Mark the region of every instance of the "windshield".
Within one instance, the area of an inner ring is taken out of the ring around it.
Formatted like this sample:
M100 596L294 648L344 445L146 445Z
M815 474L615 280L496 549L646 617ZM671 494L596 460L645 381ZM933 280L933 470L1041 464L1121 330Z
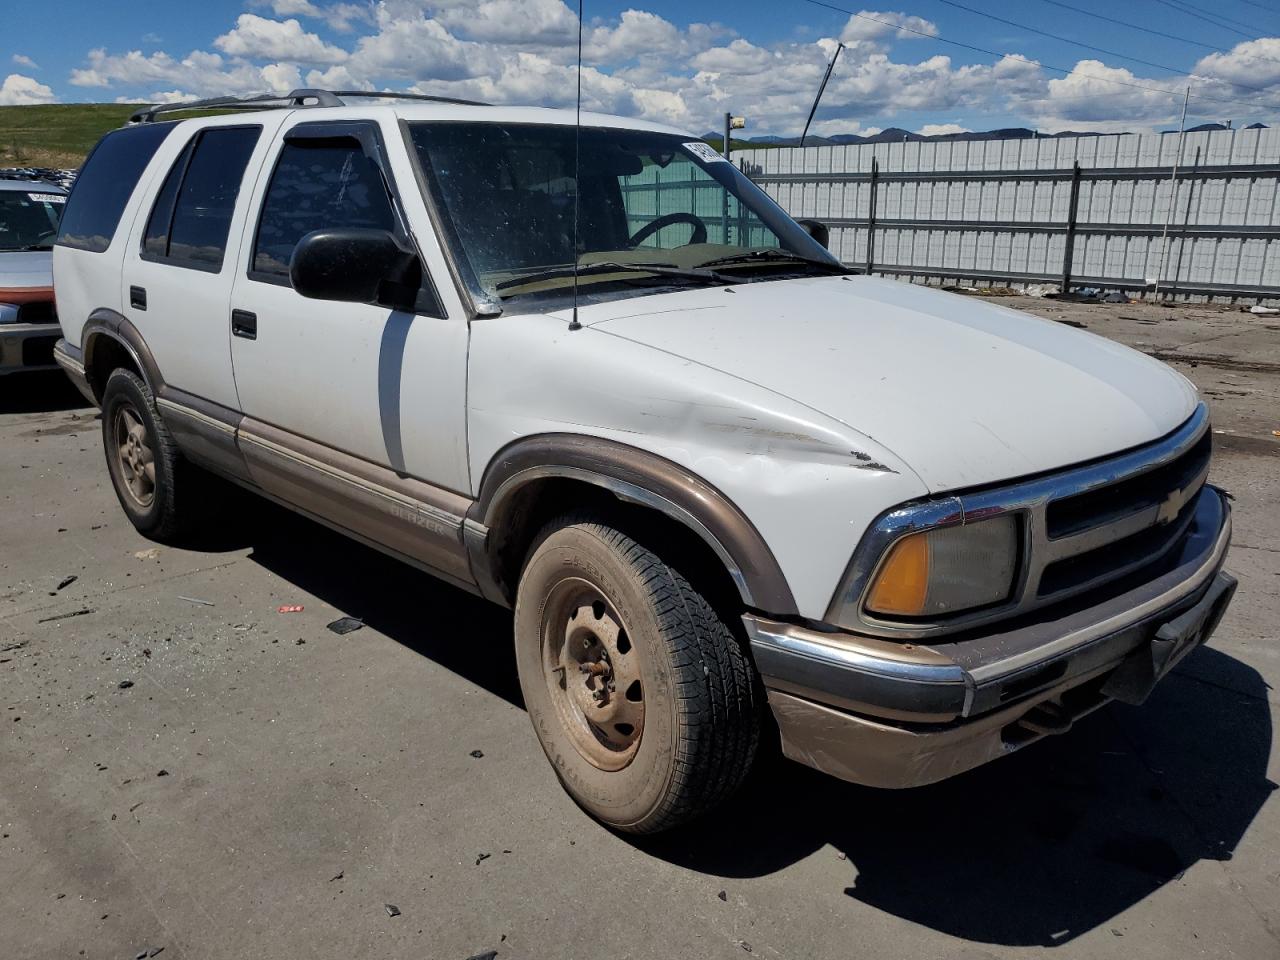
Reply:
M826 272L840 269L837 261L747 178L704 143L666 134L606 128L582 128L578 145L580 177L575 178L575 128L567 125L438 122L410 124L411 134L429 186L466 279L481 298L503 302L518 297L564 294L570 288L576 258L584 291L612 285L626 295L676 283L737 282L811 270ZM578 206L577 251L574 247L574 201Z
M51 249L65 204L65 195L52 193L0 190L0 251L31 250Z

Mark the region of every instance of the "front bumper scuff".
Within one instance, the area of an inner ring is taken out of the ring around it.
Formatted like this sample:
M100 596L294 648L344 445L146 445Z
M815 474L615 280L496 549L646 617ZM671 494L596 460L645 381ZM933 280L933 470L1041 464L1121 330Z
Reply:
M881 787L905 787L934 782L1016 750L1046 733L1063 731L1075 720L1118 695L1106 680L1123 664L1140 660L1164 624L1198 619L1205 627L1163 664L1152 682L1211 634L1234 591L1235 579L1221 570L1231 535L1230 511L1224 495L1206 486L1198 497L1194 518L1176 556L1168 559L1163 572L1101 602L1042 615L1009 628L927 646L900 643L835 631L826 632L746 614L744 620L787 756L846 779Z

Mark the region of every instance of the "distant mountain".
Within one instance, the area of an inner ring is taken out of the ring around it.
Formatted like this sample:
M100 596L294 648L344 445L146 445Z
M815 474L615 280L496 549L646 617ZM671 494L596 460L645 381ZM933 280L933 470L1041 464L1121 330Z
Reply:
M1025 128L1004 128L987 131L975 131L930 135L926 136L900 128L892 127L871 135L839 134L824 136L809 135L806 139L806 146L825 146L891 142L950 141L985 141L992 140L1102 136L1094 131L1064 131L1048 134ZM800 138L796 136L762 135L733 141L735 147L749 148L753 145L770 146L798 146ZM1230 129L1223 124L1209 123L1190 128L1188 132ZM707 132L703 138L718 145L723 133ZM1256 122L1245 129L1265 129L1266 125Z

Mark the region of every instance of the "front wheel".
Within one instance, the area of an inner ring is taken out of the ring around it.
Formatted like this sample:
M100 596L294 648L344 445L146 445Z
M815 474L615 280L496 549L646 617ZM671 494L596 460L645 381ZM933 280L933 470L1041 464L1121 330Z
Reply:
M736 789L751 768L760 732L759 684L747 654L726 623L687 579L660 556L609 524L585 517L560 519L544 530L524 569L518 589L515 616L517 667L526 705L539 740L567 791L592 815L612 827L629 832L651 833L672 827L712 808Z

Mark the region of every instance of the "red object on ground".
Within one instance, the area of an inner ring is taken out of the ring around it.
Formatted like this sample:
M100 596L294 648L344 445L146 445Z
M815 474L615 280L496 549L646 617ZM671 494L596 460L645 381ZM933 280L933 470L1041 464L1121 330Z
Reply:
M277 612L281 614L302 612L304 609L303 605L283 605L279 607Z

